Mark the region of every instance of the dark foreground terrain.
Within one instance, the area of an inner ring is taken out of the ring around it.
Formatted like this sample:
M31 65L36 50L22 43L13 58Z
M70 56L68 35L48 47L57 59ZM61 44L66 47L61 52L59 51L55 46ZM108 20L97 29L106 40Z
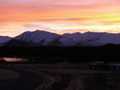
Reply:
M0 90L120 90L120 66L119 62L120 58L120 46L115 46L107 45L109 46L99 47L0 47L0 57L10 57L27 59L27 62L6 63L4 61L0 63Z
M95 66L91 63L72 64L60 63L62 64L10 64L6 63L8 64L0 64L0 90L120 90L120 71L118 66L115 70L115 68L114 65L109 63L109 65L111 65L109 69L101 67L102 66L97 67Z
M69 62L79 62L96 61L103 61L107 62L112 61L119 61L120 59L120 45L114 45L108 44L110 45L107 45L99 47L79 47L81 46L77 47L56 47L52 46L46 47L29 47L25 46L27 47L19 46L15 47L15 46L8 47L4 46L5 47L0 47L0 57L16 57L27 58L31 58L29 59L30 61L33 57L37 57L33 60L39 60L35 62L38 62L36 63L41 62L39 63L44 62L48 63L53 62L51 63L55 62L59 62L57 61L64 62L62 61ZM39 59L36 59L37 58Z

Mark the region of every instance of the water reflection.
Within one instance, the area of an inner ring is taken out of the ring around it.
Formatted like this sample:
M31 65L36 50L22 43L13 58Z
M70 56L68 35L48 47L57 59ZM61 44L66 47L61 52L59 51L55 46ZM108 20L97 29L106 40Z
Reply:
M10 57L0 57L0 61L7 62L24 62L28 60L23 58Z

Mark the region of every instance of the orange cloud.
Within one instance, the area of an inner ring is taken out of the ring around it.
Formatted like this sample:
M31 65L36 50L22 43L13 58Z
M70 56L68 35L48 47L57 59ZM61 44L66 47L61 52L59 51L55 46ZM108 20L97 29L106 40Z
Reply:
M77 31L81 28L79 26L84 24L85 26L82 26L82 29L87 29L85 28L87 24L96 25L96 30L97 31L99 31L101 29L99 24L110 24L108 25L119 24L116 26L119 26L120 20L120 0L11 0L0 0L0 23L9 23L9 25L4 25L3 24L4 28L0 28L1 29L0 34L4 32L5 32L10 35L14 35L12 34L9 33L16 32L13 34L20 33L20 29L24 29L22 27L26 24L34 22L40 22L55 23L49 26L52 27L52 26L58 29L58 28L62 30L60 31L55 31L58 32L67 32L65 31L64 30L65 26L63 24L62 26L57 24L57 22L61 22L66 25L66 23L68 23L67 29L68 27L68 29L72 28L71 30L76 29L76 26L77 28L78 29L73 31ZM70 27L70 28L68 26L71 26L70 22L71 23L75 23L75 26ZM109 29L108 26L102 26L106 28L103 30L110 31L106 29ZM12 22L16 23L18 24L11 25ZM22 22L25 24L18 23L16 22ZM13 31L9 31L12 30L13 28ZM77 27L76 24L76 22L77 23ZM99 27L99 30L97 30L98 29ZM48 23L47 25L49 25ZM89 28L91 28L90 26ZM18 28L19 30L17 30ZM94 29L95 31L95 28Z

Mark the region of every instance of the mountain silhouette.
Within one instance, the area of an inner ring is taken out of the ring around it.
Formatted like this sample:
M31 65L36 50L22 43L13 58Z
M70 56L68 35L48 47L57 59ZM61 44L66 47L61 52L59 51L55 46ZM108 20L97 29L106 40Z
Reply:
M70 34L71 33L66 33L62 35L58 35L58 34L40 30L35 30L37 31L32 31L34 32L27 31L7 41L6 45L11 46L103 46L108 44L119 45L120 43L120 34L105 33L104 31L103 33L97 32L90 32L82 33L78 32ZM4 42L4 39L3 40Z
M56 43L59 43L58 40L60 36L61 35L54 34L56 33L52 33L45 31L37 30L32 32L28 31L27 31L13 38L13 39L6 43L6 45L11 46L43 46L50 45L54 46L55 45L59 45Z
M11 40L13 38L6 36L0 36L0 46L2 46Z

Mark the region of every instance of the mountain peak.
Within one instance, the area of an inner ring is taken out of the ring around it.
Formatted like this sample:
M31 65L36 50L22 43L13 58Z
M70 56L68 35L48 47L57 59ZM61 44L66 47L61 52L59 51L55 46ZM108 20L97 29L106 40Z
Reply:
M19 41L20 42L27 42L28 44L40 46L41 45L51 45L51 42L53 46L53 43L58 45L59 43L61 47L62 46L76 46L74 45L80 46L78 45L87 46L100 46L108 44L120 44L120 34L115 34L103 32L90 32L82 33L78 32L74 33L66 33L62 35L59 35L55 33L50 32L43 30L37 30L33 31L27 31L14 38L14 39Z
M45 32L50 33L50 32L42 30L37 29L34 31L32 32L39 32L37 33L41 32Z
M25 32L16 37L16 39L21 40L27 42L35 43L40 44L40 43L44 44L46 44L48 42L58 39L59 35L57 35L57 34L46 31L40 30L36 30L31 32L29 31ZM44 42L45 43L43 43L43 42Z

